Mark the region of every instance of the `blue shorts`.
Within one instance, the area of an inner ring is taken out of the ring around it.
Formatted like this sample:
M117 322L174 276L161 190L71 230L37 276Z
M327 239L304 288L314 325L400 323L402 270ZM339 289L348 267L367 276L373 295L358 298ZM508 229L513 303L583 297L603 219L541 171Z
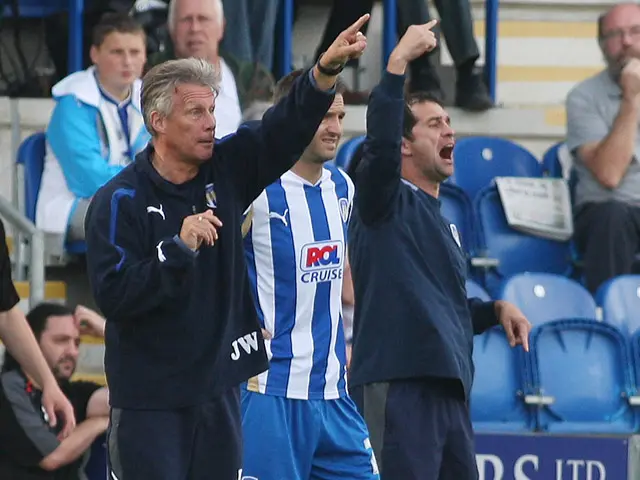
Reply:
M365 423L352 400L348 397L332 400L298 400L246 391L242 391L241 403L243 422L244 458L242 475L246 478L256 478L260 480L378 480L379 476Z

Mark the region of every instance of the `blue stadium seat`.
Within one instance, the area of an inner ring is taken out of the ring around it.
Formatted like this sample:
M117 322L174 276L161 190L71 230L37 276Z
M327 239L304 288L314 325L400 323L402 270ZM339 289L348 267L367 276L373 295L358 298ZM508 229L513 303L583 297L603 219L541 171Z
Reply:
M473 199L482 189L491 184L495 176L542 177L542 167L540 163L530 152L521 146L506 139L494 137L467 137L457 140L454 152L455 164L455 171L450 181L459 186Z
M478 298L484 301L490 301L491 299L490 295L476 282L472 280L467 280L466 283L467 298Z
M37 132L26 138L21 144L18 149L16 163L23 165L24 173L25 202L26 216L35 224L36 208L43 170L46 145L45 132Z
M521 349L515 349L510 347L503 330L499 327L495 327L481 334L474 337L473 359L475 367L475 375L471 393L470 406L472 422L475 432L511 432L531 430L534 425L533 410L524 403L524 394L527 390L528 379Z
M622 331L626 335L631 335L640 330L640 275L623 275L610 280L606 282L600 287L596 293L596 302L602 308L603 318L603 322L613 325Z
M537 422L540 430L555 433L613 433L626 434L634 432L638 426L637 415L629 405L628 396L633 394L632 379L627 344L622 333L613 326L591 320L564 320L538 325L531 334L531 358L533 385L549 401L539 409Z
M590 293L581 284L562 276L543 273L531 274L525 273L515 275L507 280L503 286L497 298L511 302L519 308L534 326L557 320L578 318L596 320L596 304Z
M18 0L17 4L19 17L26 18L41 18L63 11L67 10L69 2L68 0ZM10 2L4 2L2 15L10 19L14 12L9 5L5 5Z
M461 188L451 184L445 183L440 185L439 196L442 215L447 220L455 224L459 233L464 251L471 255L475 252L477 241L472 202L466 194Z
M44 167L44 161L46 150L46 138L44 132L36 132L24 140L19 147L17 154L16 163L23 165L24 177L25 203L26 215L31 221L35 223L37 201ZM86 253L86 242L78 241L76 242L69 242L65 244L65 250L71 254L81 254Z
M496 294L501 283L506 279L515 274L525 272L544 272L564 275L568 275L571 271L571 251L569 242L560 242L529 235L513 229L508 225L497 188L490 186L482 190L477 196L474 207L477 219L479 243L478 255L497 260L497 266L486 269L484 273L484 286L492 295Z
M365 136L356 136L358 137L353 137L348 140L340 147L336 156L335 163L336 165L346 171L348 170L349 164L355 152L360 145L365 140Z

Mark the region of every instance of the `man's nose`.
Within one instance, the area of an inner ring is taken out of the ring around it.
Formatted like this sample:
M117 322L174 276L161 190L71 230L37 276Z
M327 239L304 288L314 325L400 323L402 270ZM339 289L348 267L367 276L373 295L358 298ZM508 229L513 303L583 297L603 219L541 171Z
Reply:
M341 135L342 133L342 126L338 118L335 119L329 120L327 126L327 131L332 134L337 135Z
M215 130L216 125L216 121L215 117L213 113L212 113L208 115L207 114L204 126L207 131L211 130Z

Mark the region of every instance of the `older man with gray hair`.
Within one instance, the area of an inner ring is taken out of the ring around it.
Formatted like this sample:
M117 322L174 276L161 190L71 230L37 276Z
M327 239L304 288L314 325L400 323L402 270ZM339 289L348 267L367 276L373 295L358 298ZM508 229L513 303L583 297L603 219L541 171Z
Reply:
M239 384L267 369L267 358L245 267L241 229L242 214L262 191L289 169L309 144L333 100L336 76L347 61L362 54L367 42L358 29L368 20L368 14L342 33L313 68L300 77L288 96L264 114L263 122L253 122L220 141L214 141L218 72L215 66L201 59L190 58L166 62L151 69L142 81L142 106L145 123L153 138L147 148L126 168L96 194L86 219L88 270L97 304L106 317L105 368L111 395L111 424L108 436L110 478L144 480L206 479L235 480L242 477L241 430Z
M634 258L640 249L640 138L638 134L640 123L640 6L636 3L622 3L614 6L598 19L598 40L608 68L575 86L567 98L567 146L573 155L577 181L575 196L575 243L584 257L584 271L587 288L594 294L603 282L618 275L633 273Z

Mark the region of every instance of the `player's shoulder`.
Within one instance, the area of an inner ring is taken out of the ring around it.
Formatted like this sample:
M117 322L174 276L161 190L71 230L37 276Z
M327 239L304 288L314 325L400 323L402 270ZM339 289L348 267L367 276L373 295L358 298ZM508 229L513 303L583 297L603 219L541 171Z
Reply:
M355 190L355 186L352 180L348 174L341 168L332 163L327 163L324 167L331 175L332 180L336 185L340 185L346 187L351 197Z

